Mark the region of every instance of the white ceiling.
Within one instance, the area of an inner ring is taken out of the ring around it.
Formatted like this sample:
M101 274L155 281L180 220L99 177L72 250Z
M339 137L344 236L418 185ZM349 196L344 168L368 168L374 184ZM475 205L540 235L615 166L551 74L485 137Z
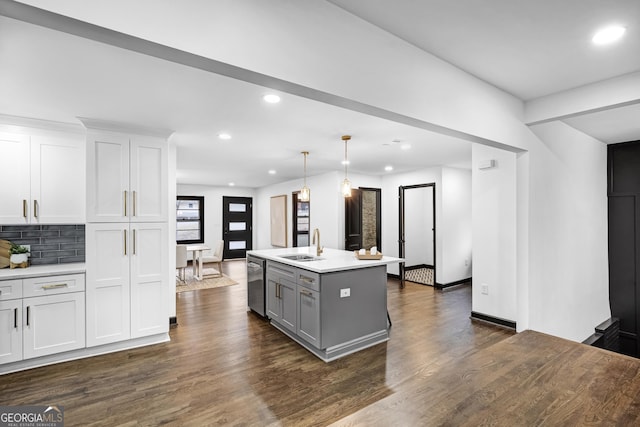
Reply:
M431 0L424 1L404 0L328 0L336 5L495 86L523 100L528 100L640 70L640 1L636 0ZM612 47L594 46L590 39L599 28L614 23L628 27L624 42Z
M32 117L78 124L76 117L90 117L174 130L178 149L178 182L256 187L302 177L302 150L309 150L308 173L313 175L342 169L343 146L339 137L347 132L354 136L349 145L350 173L383 174L384 165L394 165L394 173L443 164L461 167L470 166L470 146L467 142L287 94L279 105L268 105L261 101L265 88L6 18L0 18L0 114ZM433 0L418 2L407 0L331 0L338 5L524 100L640 70L640 1L565 0L561 1L467 0ZM569 119L565 122L609 143L640 138L638 105ZM617 18L629 27L626 40L610 51L596 51L588 43L594 29ZM215 136L222 131L233 134L231 141L221 141ZM401 150L402 143L410 143L411 150ZM268 175L268 169L276 169L277 175Z

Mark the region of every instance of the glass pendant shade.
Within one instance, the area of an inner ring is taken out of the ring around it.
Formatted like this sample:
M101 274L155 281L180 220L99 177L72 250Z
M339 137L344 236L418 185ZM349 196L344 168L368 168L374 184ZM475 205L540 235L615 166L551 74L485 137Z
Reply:
M345 171L345 178L341 186L341 191L344 198L351 197L351 184L347 177L347 167L349 163L347 153L347 143L352 137L348 135L345 135L341 137L344 142L344 162L343 160Z
M303 202L308 202L310 199L310 190L308 186L307 188L306 181L306 165L307 155L310 153L307 151L302 151L304 152L300 152L304 155L304 183L299 195L299 200Z
M310 199L310 190L306 185L300 190L299 200L303 202L308 202Z
M345 179L342 184L341 189L341 190L343 197L348 198L346 197L351 197L351 184L349 180L345 178Z

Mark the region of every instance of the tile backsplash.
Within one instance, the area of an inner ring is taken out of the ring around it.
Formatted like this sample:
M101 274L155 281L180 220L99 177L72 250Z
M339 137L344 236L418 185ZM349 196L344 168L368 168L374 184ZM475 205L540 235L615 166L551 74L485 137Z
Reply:
M10 241L16 244L29 245L31 255L29 259L30 265L60 264L64 263L85 262L85 224L75 224L53 225L0 225L0 239Z

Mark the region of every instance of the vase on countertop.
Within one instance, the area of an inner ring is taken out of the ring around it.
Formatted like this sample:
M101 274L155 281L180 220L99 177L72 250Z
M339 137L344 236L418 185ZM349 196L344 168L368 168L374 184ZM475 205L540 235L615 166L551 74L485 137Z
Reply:
M22 268L26 268L28 265L28 260L29 254L27 253L22 253L18 254L11 254L10 256L10 260L11 268L19 267Z

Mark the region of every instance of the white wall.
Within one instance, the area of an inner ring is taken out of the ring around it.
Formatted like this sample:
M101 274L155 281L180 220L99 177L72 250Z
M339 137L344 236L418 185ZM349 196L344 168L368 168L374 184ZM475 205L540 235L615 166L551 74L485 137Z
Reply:
M216 241L223 239L222 226L223 219L222 216L223 211L222 202L223 196L242 197L254 197L254 210L253 214L254 220L253 246L256 250L256 224L255 220L256 216L255 189L223 186L187 185L177 185L177 195L184 196L205 196L205 223L204 244L213 249L204 252L204 257L208 257L213 256L214 245ZM175 244L175 226L171 238ZM172 209L175 220L175 202ZM172 200L175 200L175 196Z
M341 172L332 172L321 175L307 177L307 184L311 191L310 202L310 231L319 228L321 236L321 245L328 248L344 249L344 199L340 192L340 185L345 177ZM254 217L256 221L257 239L254 248L259 249L271 248L270 235L270 197L287 194L287 236L288 246L292 247L292 217L291 194L295 191L299 191L303 184L303 180L299 179L264 187L257 190L254 206ZM348 174L354 188L360 187L381 188L381 178L354 174Z
M516 174L516 154L505 151L475 144L472 149L472 183L473 259L472 270L473 274L472 311L511 321L517 320L516 290ZM479 163L487 160L496 160L496 167L485 170L478 170ZM481 290L486 285L489 294L482 294Z
M442 171L442 208L443 216L436 231L442 234L442 272L439 283L448 284L467 279L472 276L472 189L471 171L444 167Z
M608 241L606 169L606 145L561 122L555 122L531 127L543 143L537 149L531 151L531 169L535 168L531 181L530 270L529 306L530 314L530 328L581 342L594 332L594 327L610 317L608 286Z

